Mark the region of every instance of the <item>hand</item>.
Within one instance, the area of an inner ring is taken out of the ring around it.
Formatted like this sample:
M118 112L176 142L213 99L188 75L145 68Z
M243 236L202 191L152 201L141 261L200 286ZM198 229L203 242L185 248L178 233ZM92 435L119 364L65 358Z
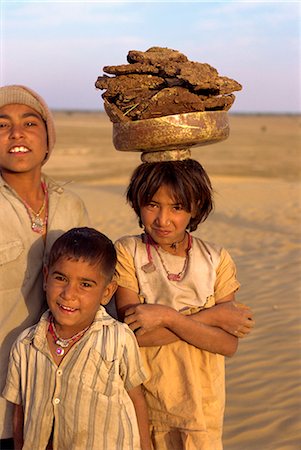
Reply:
M124 321L136 335L141 335L149 331L162 327L166 327L167 323L168 316L173 313L177 314L175 310L167 306L160 305L138 304L140 305L135 305L128 308L125 313L125 317Z
M218 318L219 322L219 326L224 330L233 335L239 338L242 338L248 335L252 330L256 322L253 319L253 313L249 307L241 303L234 301L224 302L218 304L213 308L218 308L219 310Z

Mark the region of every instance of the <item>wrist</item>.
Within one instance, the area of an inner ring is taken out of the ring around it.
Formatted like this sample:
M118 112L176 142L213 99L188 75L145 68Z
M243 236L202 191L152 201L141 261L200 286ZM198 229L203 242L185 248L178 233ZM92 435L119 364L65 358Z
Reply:
M216 305L209 308L204 309L198 313L199 321L203 324L221 328L222 323L223 325L221 314L220 314L218 306L217 307Z
M163 326L166 328L173 329L174 325L176 322L179 315L179 313L174 309L170 307L168 307L164 313L163 318Z

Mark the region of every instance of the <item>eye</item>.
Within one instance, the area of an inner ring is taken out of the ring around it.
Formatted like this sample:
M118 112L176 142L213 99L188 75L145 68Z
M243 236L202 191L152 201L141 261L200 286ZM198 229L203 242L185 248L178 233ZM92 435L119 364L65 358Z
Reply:
M147 204L146 207L150 209L153 209L157 207L158 205L155 203L151 202Z
M54 280L61 282L64 282L66 279L63 275L59 274L54 274L53 276Z
M35 122L33 121L29 121L25 123L26 127L33 127L39 125Z
M92 287L92 283L87 282L85 281L86 282L81 282L81 286L85 288L91 288Z
M183 206L180 204L176 204L178 205L174 205L173 208L175 211L182 211L183 210Z
M8 127L8 124L5 122L0 122L0 128L4 128Z

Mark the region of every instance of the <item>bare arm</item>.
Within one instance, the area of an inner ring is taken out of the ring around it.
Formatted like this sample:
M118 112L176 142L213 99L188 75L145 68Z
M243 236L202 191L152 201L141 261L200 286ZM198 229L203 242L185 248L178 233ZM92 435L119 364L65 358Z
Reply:
M151 443L149 425L147 407L146 403L145 398L140 385L128 391L128 393L134 405L136 413L138 424L140 436L141 450L151 450Z
M236 302L234 293L232 293L222 299L219 299L217 304L211 308L207 308L191 316L193 318L205 324L218 327L229 333L238 337L242 338L249 334L256 323L253 319L253 313L249 307L241 303Z
M153 331L147 332L140 336L136 331L136 336L139 346L143 347L152 346L159 346L169 344L180 339L171 331L163 327L162 327L151 330ZM118 315L119 320L125 322L125 314L127 309L132 306L137 306L141 304L138 295L133 291L129 289L121 287L118 287L115 296L116 307Z
M165 345L178 339L183 340L199 348L215 353L231 356L236 352L238 342L236 337L217 327L202 323L195 317L191 316L185 316L169 307L161 305L156 305L140 304L139 299L137 294L125 288L118 288L116 299L117 309L120 315L119 317L125 321L135 333L140 346Z
M140 304L129 308L126 312L125 321L135 333L136 329L137 338L145 333L161 327L166 328L174 333L182 340L201 349L214 353L218 353L227 356L231 356L236 352L238 341L236 337L219 328L204 324L191 318L191 316L186 316L167 306L157 305Z
M237 337L242 338L248 335L252 330L255 324L252 311L249 307L241 303L236 302L234 292L221 299L219 299L217 304L209 308L206 308L190 316L193 319L207 325L218 327L231 334ZM119 288L118 304L120 304L119 315L120 320L124 321L124 312L131 304L140 304L138 296L131 290L123 288ZM170 331L156 329L156 332L151 335L153 336L145 336L143 341L148 337L152 339L152 343L148 345L164 345L175 341L178 339L176 335ZM142 347L148 344L141 342Z
M24 416L23 409L22 405L18 405L16 404L14 405L13 416L13 430L14 446L15 450L21 450L23 446L23 434Z

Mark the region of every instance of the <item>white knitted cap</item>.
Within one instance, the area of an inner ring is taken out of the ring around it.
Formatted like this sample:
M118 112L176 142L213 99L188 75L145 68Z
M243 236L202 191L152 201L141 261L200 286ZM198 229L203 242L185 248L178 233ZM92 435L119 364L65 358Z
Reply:
M46 103L41 96L31 89L27 87L20 85L10 85L6 86L0 87L0 107L12 104L21 104L26 105L32 108L39 113L45 122L46 126L48 142L48 152L45 159L43 163L47 161L53 148L55 143L56 137L54 122L52 114L49 109Z

